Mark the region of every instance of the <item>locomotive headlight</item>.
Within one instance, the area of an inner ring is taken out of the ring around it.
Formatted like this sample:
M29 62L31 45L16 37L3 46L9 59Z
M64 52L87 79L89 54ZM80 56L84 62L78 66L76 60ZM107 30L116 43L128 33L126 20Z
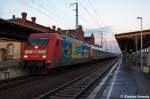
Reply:
M25 49L24 54L32 54L32 50L26 50Z
M46 55L43 55L42 58L46 58Z
M41 54L46 54L47 51L45 50L39 50L38 53Z
M24 55L24 58L28 58L28 55Z
M38 49L38 46L35 46L35 49Z

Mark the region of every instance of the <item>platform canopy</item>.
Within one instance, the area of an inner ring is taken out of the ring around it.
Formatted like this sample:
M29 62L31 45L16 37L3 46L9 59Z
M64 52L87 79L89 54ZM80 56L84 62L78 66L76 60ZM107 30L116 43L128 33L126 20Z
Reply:
M28 37L31 33L35 33L40 32L42 31L33 30L35 29L25 27L11 22L0 18L0 39L8 39L13 40L26 41Z
M132 53L130 52L135 52L136 50L136 44L137 46L137 50L140 50L140 45L141 47L140 43L141 44L140 42L141 38L140 40L141 35L141 31L133 31L135 32L131 32L118 34L115 35L117 41L122 52L126 51L127 52ZM143 30L143 34L142 32L143 36L143 48L146 48L150 46L150 30ZM136 43L137 41L137 45Z

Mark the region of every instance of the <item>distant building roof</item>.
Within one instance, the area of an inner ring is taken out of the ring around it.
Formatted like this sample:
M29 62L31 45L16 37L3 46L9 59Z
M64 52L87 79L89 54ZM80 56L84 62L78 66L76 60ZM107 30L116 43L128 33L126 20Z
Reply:
M36 17L31 17L31 21L27 20L27 13L23 12L22 14L22 18L15 18L15 15L13 15L12 19L7 20L11 22L12 22L25 27L31 28L35 30L37 30L43 32L57 32L53 29L52 29L49 27L44 26L36 23Z
M84 37L85 42L86 41L88 41L92 38L90 37Z
M63 30L63 34L64 34L67 35L65 34L69 35L74 38L77 38L77 33L75 29L70 29L68 30ZM70 34L67 34L68 33Z

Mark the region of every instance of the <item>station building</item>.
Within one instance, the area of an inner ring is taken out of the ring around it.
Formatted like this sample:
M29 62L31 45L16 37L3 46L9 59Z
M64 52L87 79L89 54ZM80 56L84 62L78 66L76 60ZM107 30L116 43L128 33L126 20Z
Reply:
M20 48L21 50L21 42L13 41L9 40L11 41L7 40L8 41L4 40L0 40L0 60L4 59L2 60L11 59L20 59L21 52Z

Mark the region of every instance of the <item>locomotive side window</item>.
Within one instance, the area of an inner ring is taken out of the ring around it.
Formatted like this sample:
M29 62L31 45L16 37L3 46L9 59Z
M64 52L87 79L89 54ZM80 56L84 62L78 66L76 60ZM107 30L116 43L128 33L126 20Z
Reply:
M48 45L48 38L30 38L27 43L29 44L27 45L37 45L44 46Z

